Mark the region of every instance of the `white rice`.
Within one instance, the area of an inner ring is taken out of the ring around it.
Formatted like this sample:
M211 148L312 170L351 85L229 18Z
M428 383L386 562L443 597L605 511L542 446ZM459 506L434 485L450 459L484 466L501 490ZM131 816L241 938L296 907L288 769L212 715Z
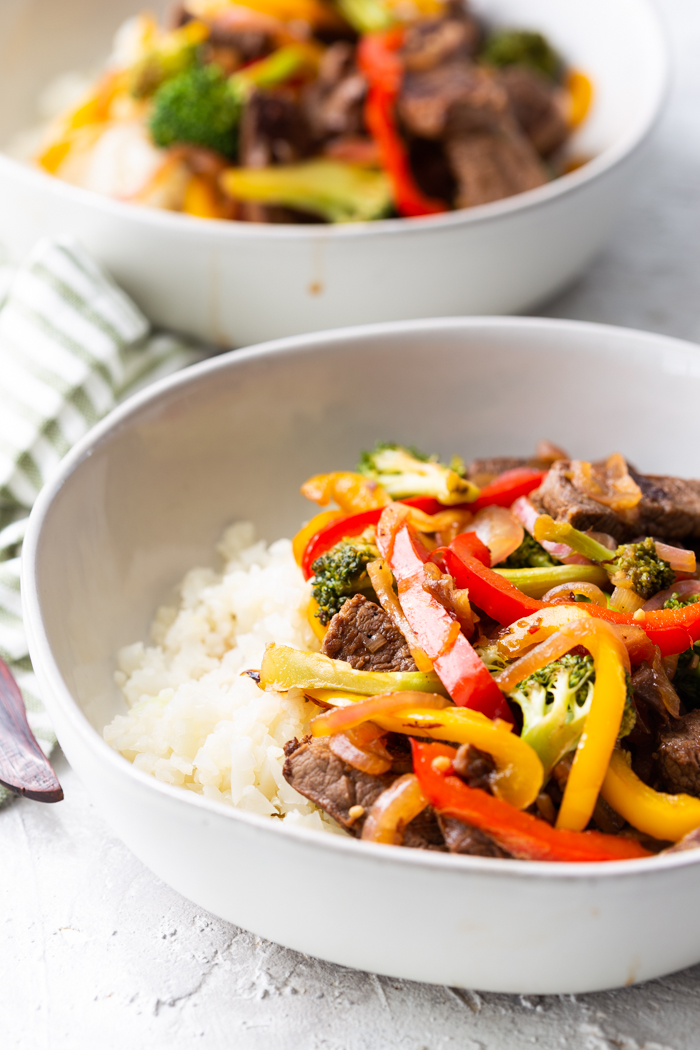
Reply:
M253 525L241 522L227 529L217 549L225 561L222 575L205 568L189 571L180 587L180 606L160 608L151 629L152 646L137 642L120 650L116 678L130 710L118 716L103 730L106 741L139 768L166 782L242 809L311 828L342 831L331 819L287 784L282 774L284 744L294 736L303 737L317 708L296 689L284 694L263 691L242 671L260 667L266 644L273 642L308 651L319 649L306 615L310 591L294 559L290 541L283 538L269 546L255 541Z

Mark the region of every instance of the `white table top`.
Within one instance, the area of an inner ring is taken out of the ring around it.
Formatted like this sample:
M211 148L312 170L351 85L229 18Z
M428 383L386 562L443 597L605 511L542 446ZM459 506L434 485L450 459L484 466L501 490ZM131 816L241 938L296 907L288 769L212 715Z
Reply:
M162 884L110 833L62 756L55 763L67 797L58 807L21 800L0 813L0 1050L141 1050L188 1050L192 1047L280 1050L299 1047L327 1050L523 1050L534 1045L543 1050L696 1050L700 1045L700 967L638 987L590 996L523 997L467 992L378 977L329 965L281 948L208 915ZM610 245L580 282L539 312L648 329L700 341L700 125L700 8L696 0L664 0L663 8L676 56L676 75L669 108L650 151L645 185L637 189Z

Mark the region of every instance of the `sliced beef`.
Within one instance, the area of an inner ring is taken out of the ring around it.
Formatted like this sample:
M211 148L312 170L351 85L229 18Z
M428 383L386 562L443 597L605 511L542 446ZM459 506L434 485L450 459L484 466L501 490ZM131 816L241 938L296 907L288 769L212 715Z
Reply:
M553 464L540 488L531 494L530 498L539 511L549 514L554 519L568 522L576 528L582 531L592 530L611 534L619 541L623 541L635 534L634 529L610 508L578 492L567 475L570 469L569 461L561 460Z
M308 153L310 146L309 130L303 112L292 94L280 90L273 92L255 91L244 110L240 135L240 160L242 167L263 168L276 164L289 164L302 158Z
M421 190L426 196L453 203L456 195L457 184L442 142L428 139L412 138L408 143L410 167L416 182Z
M296 738L285 746L286 759L283 769L283 776L294 789L321 807L345 828L357 834L361 829L364 817L354 822L349 815L350 808L361 805L367 813L379 795L396 779L392 772L379 776L372 775L354 768L332 753L327 738L308 738L300 743Z
M499 77L507 92L512 110L518 123L538 153L543 157L549 156L565 142L570 132L561 101L561 90L546 77L535 70L525 66L513 65L500 70Z
M466 60L474 55L480 38L480 30L478 24L461 9L455 8L448 17L429 18L421 19L409 24L401 53L404 68L409 72L424 72L455 60Z
M544 170L532 147L525 137L514 129L504 128L488 132L460 135L448 139L445 146L450 165L457 181L458 187L455 203L458 208L466 208L502 199L543 185L547 180Z
M676 720L673 726L660 732L656 756L662 784L668 791L675 793L685 793L700 797L700 709L696 709Z
M642 475L630 467L630 474L642 490L642 498L637 507L623 515L579 492L569 479L570 463L566 459L554 463L542 485L530 498L536 506L556 519L570 522L573 526L583 531L590 529L611 534L620 542L629 541L640 535L652 535L660 539L674 541L700 538L700 481L688 480L664 476Z
M379 606L358 594L344 604L331 621L322 646L322 652L333 659L347 661L354 669L377 671L413 671L417 669L406 640L387 613Z
M469 787L476 788L490 792L495 769L494 759L486 752L482 751L471 745L466 744L460 746L453 761L453 769Z
M412 134L423 138L434 139L481 132L491 132L500 128L505 120L513 124L507 92L492 72L470 63L451 62L423 72L405 73L398 101L398 112L407 130Z
M630 467L630 473L642 490L642 499L638 508L641 527L636 531L669 540L700 538L700 481L666 476L642 475Z
M358 770L335 755L330 749L328 740L323 738L307 738L301 743L295 738L285 746L286 758L282 773L290 785L301 794L323 808L328 814L355 836L359 836L368 812L378 797L396 778L397 774L393 771L381 776L374 776ZM445 850L444 841L434 811L429 807L406 826L402 845L411 848ZM350 815L350 810L356 806L362 806L365 812L355 820Z
M303 92L302 104L314 141L321 143L334 136L360 136L364 130L363 105L367 90L367 84L363 75L358 71L355 60L355 49L350 43L340 41L328 48L321 59L318 76Z
M449 852L463 854L488 857L509 858L511 855L502 849L486 834L479 829L456 819L438 815L438 822Z

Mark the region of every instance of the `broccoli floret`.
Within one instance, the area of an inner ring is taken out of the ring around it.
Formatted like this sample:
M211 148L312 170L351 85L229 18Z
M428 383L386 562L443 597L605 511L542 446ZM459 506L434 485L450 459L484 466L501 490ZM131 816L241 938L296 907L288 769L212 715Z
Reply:
M504 670L506 666L506 660L495 644L475 645L475 650L491 675L495 676Z
M362 453L358 468L359 472L379 483L391 497L399 499L414 496L431 496L447 506L472 501L480 494L478 488L468 481L457 471L440 463L437 456L428 456L415 449L392 443L379 442L373 451Z
M520 546L501 563L500 567L512 569L527 568L544 568L559 565L559 561L551 556L527 531Z
M696 594L685 597L681 597L676 591L664 603L663 609L674 609L683 608L689 605L697 603L700 599L700 595Z
M569 653L524 679L508 697L520 706L523 716L522 736L535 750L542 761L547 776L564 755L576 747L583 731L592 700L595 677L593 658L587 654L583 656ZM619 736L627 735L633 728L636 716L632 698L631 684L628 676L626 703Z
M670 587L675 579L675 573L670 564L659 556L653 538L647 537L640 542L620 545L616 550L611 550L566 522L556 522L547 515L540 515L535 524L534 534L538 541L548 540L565 543L578 553L601 564L613 585L632 590L644 600L648 600L655 594Z
M314 561L311 566L314 576L312 593L319 607L317 615L322 624L326 625L350 598L359 593L376 601L376 597L366 568L367 564L379 557L379 551L373 543L361 536L344 539Z
M192 68L165 82L155 93L149 125L153 140L159 147L167 147L176 143L190 143L208 148L230 157L235 154L237 133L243 102L242 94L237 83L227 78L218 66L213 64Z
M675 581L675 572L669 562L659 557L654 541L650 536L640 542L622 545L615 553L615 557L609 568L605 566L611 577L611 581L617 586L625 586L632 589L641 597L647 600L660 591L667 589Z
M481 59L498 67L513 65L524 65L534 69L551 79L558 79L562 69L561 58L542 34L535 32L505 29L496 31L489 35L481 52Z
M692 709L700 707L700 643L696 643L679 656L676 672L673 678L673 685L687 709Z

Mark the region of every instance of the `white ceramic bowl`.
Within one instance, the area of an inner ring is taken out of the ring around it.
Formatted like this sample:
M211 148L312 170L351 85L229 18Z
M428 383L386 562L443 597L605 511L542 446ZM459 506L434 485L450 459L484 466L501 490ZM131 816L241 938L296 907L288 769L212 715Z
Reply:
M620 448L644 470L698 476L700 353L695 346L662 337L575 322L507 319L456 319L386 325L293 338L215 358L136 396L94 429L70 455L33 510L23 558L23 594L31 654L59 740L94 801L116 832L151 869L180 892L217 915L290 947L343 964L406 978L491 990L525 993L584 992L647 979L700 961L700 852L626 862L561 865L455 856L373 845L279 825L156 781L106 746L100 731L125 706L113 682L116 652L123 645L145 637L155 609L190 566L211 563L213 546L225 524L242 517L256 520L267 539L292 534L309 511L297 488L310 473L354 465L358 450L381 438L402 440L442 454L476 455L530 451L541 436L592 458Z
M347 226L272 226L202 220L116 202L70 186L0 155L0 228L3 242L19 257L43 234L74 233L155 322L227 346L344 325L442 315L520 312L564 286L582 270L605 240L642 165L642 147L659 113L667 77L667 56L663 36L650 0L475 0L474 7L496 23L542 28L571 63L589 73L596 86L595 106L573 145L576 151L596 157L589 165L539 189L499 202L442 216ZM107 50L110 34L122 18L140 5L138 0L112 0L109 5L83 0L25 0L0 9L0 144L35 121L33 105L42 87L55 75L69 68L90 68Z

